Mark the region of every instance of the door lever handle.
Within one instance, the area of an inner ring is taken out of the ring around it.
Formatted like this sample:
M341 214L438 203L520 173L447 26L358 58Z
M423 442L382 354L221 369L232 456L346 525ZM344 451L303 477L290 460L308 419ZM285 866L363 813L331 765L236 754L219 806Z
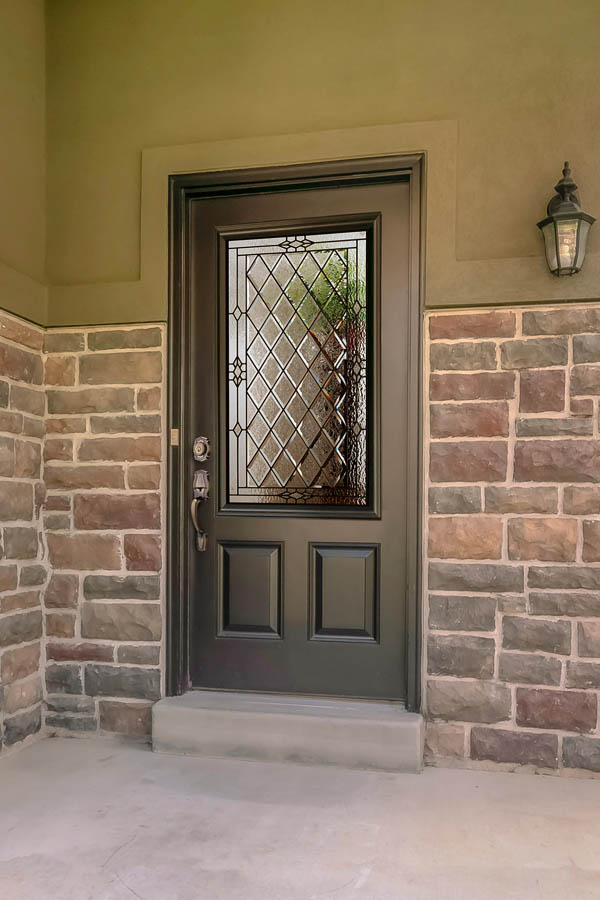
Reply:
M207 534L200 527L198 519L198 504L202 502L199 498L195 497L191 502L190 512L195 531L196 541L196 549L200 552L206 551L207 547Z
M194 499L198 499L203 501L208 499L210 485L208 472L203 469L195 471L192 486Z

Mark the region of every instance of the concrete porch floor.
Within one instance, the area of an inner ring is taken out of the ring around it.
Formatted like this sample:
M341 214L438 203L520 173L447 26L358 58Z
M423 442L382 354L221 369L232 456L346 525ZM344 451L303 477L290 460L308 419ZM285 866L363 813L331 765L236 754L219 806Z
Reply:
M600 898L600 781L427 768L423 775L397 775L319 767L156 755L146 747L107 740L45 740L0 762L0 897L4 900L291 900L405 900L562 900L569 895L581 900Z

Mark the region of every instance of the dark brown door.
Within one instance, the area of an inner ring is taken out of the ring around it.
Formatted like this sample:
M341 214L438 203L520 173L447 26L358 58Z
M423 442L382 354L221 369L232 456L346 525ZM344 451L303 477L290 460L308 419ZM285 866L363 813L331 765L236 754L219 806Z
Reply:
M278 190L195 199L191 202L187 248L191 345L189 433L209 438L212 452L206 461L194 461L190 447L185 448L184 476L192 498L194 473L204 469L210 480L209 497L194 504L197 527L206 534L206 550L196 548L194 526L189 518L189 557L190 675L192 687L374 698L406 697L406 529L417 525L407 521L408 388L409 380L409 183L399 182Z

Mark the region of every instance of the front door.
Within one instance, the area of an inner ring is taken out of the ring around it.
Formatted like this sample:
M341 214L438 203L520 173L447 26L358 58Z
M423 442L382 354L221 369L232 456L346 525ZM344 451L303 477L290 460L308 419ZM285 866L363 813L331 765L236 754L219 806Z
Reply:
M417 529L416 521L407 521L407 460L409 455L410 313L409 227L410 185L406 177L280 183L196 197L189 204L185 275L188 296L190 349L186 408L188 441L182 449L184 479L193 514L187 521L187 575L182 580L189 611L189 669L192 688L397 699L406 698L406 643L407 529Z

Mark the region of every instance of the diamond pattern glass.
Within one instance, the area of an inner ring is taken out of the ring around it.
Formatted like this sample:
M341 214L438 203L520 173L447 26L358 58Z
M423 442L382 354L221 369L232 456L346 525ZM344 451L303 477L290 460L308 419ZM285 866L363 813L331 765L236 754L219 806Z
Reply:
M302 234L228 241L228 348L227 371L228 503L233 504L333 505L364 507L367 503L368 308L366 286L366 231L329 234Z

